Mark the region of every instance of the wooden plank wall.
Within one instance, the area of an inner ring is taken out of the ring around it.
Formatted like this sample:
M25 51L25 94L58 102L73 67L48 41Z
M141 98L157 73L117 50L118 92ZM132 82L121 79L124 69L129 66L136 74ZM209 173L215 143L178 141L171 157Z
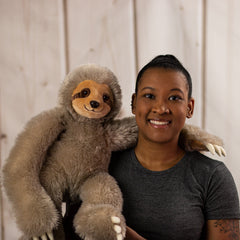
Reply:
M212 0L207 2L207 6L206 51L206 106L205 125L207 130L216 133L224 139L228 156L224 161L231 171L235 179L240 194L240 163L238 149L240 146L240 108L238 102L238 94L240 90L240 81L239 79L240 69L239 65L240 61L240 28L238 27L240 20L240 1L236 0L222 1Z
M239 171L240 167L238 160L237 148L240 144L239 135L240 112L237 99L240 86L238 78L239 74L240 46L239 48L240 32L238 25L240 21L240 2L236 0L170 0L56 0L52 1L44 0L0 0L0 48L1 52L0 61L1 76L0 81L0 130L1 138L0 149L1 153L0 166L1 168L18 133L22 130L25 123L32 117L42 111L55 106L59 85L68 71L83 63L94 62L107 66L115 72L119 79L123 92L123 106L120 117L130 115L130 100L134 87L136 73L145 63L158 54L172 53L178 57L188 69L192 75L194 88L193 94L196 99L195 117L189 122L205 128L209 131L222 137L225 141L228 158L222 159L232 172L238 187L240 189ZM0 235L2 240L16 240L20 234L15 225L10 206L4 193L0 191Z

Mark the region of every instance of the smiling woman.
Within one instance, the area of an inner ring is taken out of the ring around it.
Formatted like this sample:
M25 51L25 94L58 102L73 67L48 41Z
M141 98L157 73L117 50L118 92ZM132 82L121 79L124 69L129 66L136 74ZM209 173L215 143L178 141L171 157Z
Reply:
M171 140L173 145L174 146L178 147L178 141L179 135L185 123L186 117L190 118L192 115L194 106L194 102L193 98L188 99L188 89L185 76L180 72L156 68L150 68L145 71L141 78L138 88L138 92L133 95L133 113L135 114L137 123L139 128L139 141L145 141L147 137L151 142L162 143L167 142L169 145ZM135 152L139 152L137 148Z
M209 158L197 152L186 152L179 144L180 133L184 126L186 118L191 118L194 110L194 100L191 95L192 91L191 76L178 60L173 55L160 55L144 66L137 76L136 91L132 97L132 111L135 116L139 131L137 145L133 148L113 155L110 167L110 172L117 180L123 194L124 202L123 212L128 226L134 230L128 229L127 239L170 240L228 240L239 239L239 227L238 222L240 217L238 197L236 187L231 174L223 163ZM231 229L230 225L236 227Z
M157 158L154 164L152 156L150 159L142 158L142 146L150 145L150 149L154 148L159 149L159 144L170 148L174 159L176 158L175 154L177 153L177 159L180 160L179 156L183 156L183 151L178 144L179 135L185 123L186 117L190 118L192 115L194 106L194 102L193 98L188 99L188 89L185 76L182 73L167 69L167 70L159 68L149 68L144 72L138 85L138 92L133 95L132 111L135 115L137 124L139 129L138 142L135 151L139 161L147 168L155 170L164 170L176 164L176 160L172 162L171 158L163 162L158 160ZM171 165L166 164L167 162Z

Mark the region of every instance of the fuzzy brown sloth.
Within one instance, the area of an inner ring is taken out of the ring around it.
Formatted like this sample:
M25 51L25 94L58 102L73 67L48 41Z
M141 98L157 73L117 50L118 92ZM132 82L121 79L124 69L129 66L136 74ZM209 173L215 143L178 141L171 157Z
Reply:
M83 65L68 74L60 89L59 98L59 106L51 110L42 113L30 120L25 129L18 137L4 167L4 184L8 198L12 204L18 227L23 233L22 239L65 239L62 224L61 207L64 195L67 191L73 202L78 198L82 199L82 204L75 217L74 224L77 234L87 240L103 240L123 239L126 231L125 220L121 213L122 207L122 198L120 190L116 182L108 173L108 168L112 151L119 151L135 145L137 137L137 129L134 117L114 120L121 107L121 91L115 75L107 68L95 65ZM180 142L185 150L202 150L215 149L221 154L224 150L216 145L223 145L217 137L210 135L196 127L186 125L182 133Z

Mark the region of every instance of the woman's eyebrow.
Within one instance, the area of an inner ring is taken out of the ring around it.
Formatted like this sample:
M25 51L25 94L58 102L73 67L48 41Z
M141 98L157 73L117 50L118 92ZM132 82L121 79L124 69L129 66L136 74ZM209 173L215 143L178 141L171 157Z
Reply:
M179 88L174 88L169 91L178 91L182 93L183 94L185 93Z
M152 87L147 87L149 86L143 88L139 91L147 90L145 89L156 90Z
M139 91L143 91L147 89L151 90L155 90L155 88L148 86L143 88ZM172 91L177 91L182 93L183 94L185 93L179 88L173 88L169 90Z

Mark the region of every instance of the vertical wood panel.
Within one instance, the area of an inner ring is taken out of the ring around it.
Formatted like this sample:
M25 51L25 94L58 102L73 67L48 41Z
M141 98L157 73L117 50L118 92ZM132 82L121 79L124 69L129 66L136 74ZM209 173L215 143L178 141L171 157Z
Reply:
M0 0L0 22L1 40L0 38L1 60L0 64L1 74L1 133L6 137L1 139L1 162L6 158L11 148L18 133L22 130L25 123L33 116L44 110L56 105L56 100L57 92L61 78L60 28L59 27L59 1L37 0L10 0ZM19 233L16 229L11 210L11 208L4 194L3 203L4 223L4 239L11 240L18 239Z
M202 96L202 67L201 69L202 61L202 1L182 0L181 1L177 0L153 0L149 1L141 0L137 0L136 3L137 14L138 50L139 59L138 60L140 68L157 55L162 54L174 54L183 64L189 71L193 80L193 96L195 97L196 103L194 117L189 121L192 123L201 126Z
M225 161L234 176L240 194L240 180L239 176L240 168L239 154L238 150L240 145L239 135L240 131L240 111L238 98L240 89L239 73L240 51L240 30L239 26L240 18L240 2L237 0L224 0L220 1L216 0L207 1L207 61L206 65L207 69L206 101L206 127L216 134L222 137L226 145L228 156Z
M69 0L67 7L68 23L69 63L70 69L71 69L81 64L93 62L110 68L118 77L123 93L123 104L121 116L131 115L130 103L131 95L134 89L135 77L135 63L134 42L133 9L133 5L131 0L87 0Z
M0 44L1 55L0 68L1 72L0 87L0 146L1 152L0 167L7 156L17 135L30 118L40 112L56 105L57 92L66 70L70 70L80 64L93 62L110 67L118 77L123 91L123 106L121 116L130 115L130 98L133 91L136 74L136 63L139 63L138 70L155 55L170 53L176 55L188 69L192 76L194 89L193 94L197 101L195 115L191 123L201 126L202 108L202 80L204 76L202 72L203 46L202 38L203 24L203 1L182 0L67 0L50 1L46 0L0 0L0 29L1 33ZM240 182L239 175L240 165L238 158L240 112L237 100L240 84L238 80L240 51L239 43L240 39L240 32L238 26L240 19L240 4L238 0L206 1L207 5L206 86L206 126L208 130L222 137L225 140L229 158L225 161L231 171L240 190ZM0 230L5 240L15 240L20 235L15 226L10 207L4 194L3 210L0 203L0 209L4 218L0 220L1 226ZM134 26L134 1L136 9L136 21L137 45L135 45Z

